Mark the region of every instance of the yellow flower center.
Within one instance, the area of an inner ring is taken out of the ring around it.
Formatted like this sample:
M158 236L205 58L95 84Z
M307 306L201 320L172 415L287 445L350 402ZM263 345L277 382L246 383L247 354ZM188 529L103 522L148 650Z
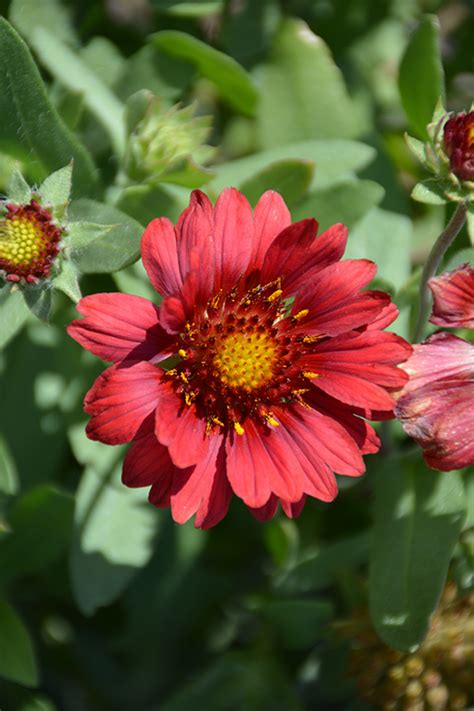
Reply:
M274 339L270 336L257 332L232 334L223 338L217 345L213 363L219 375L220 380L229 388L241 388L250 391L263 385L272 379L274 372L274 365L277 359L277 348Z
M44 242L43 231L40 225L26 218L19 217L17 218L3 221L0 225L0 259L8 260L13 266L27 265L39 258L44 250Z

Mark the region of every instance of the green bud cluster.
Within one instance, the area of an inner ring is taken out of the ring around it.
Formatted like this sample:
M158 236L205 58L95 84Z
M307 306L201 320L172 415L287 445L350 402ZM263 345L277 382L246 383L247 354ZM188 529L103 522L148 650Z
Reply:
M391 649L378 638L371 625L367 610L359 612L338 627L341 635L350 641L351 646L348 663L348 674L354 679L359 696L376 709L387 711L459 711L474 705L474 594L460 596L454 583L449 583L446 587L437 610L433 616L427 637L415 652L402 652Z

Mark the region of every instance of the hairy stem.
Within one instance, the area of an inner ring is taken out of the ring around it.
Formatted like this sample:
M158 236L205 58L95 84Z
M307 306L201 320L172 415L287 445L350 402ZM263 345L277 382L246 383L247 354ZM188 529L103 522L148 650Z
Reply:
M428 257L421 276L419 310L417 323L414 336L414 341L417 342L422 339L425 327L429 314L431 300L428 282L436 273L444 255L462 228L466 220L466 207L464 203L459 203L448 224L436 241Z

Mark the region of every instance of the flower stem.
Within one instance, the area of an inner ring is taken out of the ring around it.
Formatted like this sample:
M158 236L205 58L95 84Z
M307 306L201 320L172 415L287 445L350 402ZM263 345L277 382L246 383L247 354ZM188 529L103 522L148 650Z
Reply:
M420 287L420 297L418 318L413 341L417 342L421 340L429 313L430 305L430 291L428 285L428 281L436 274L445 253L461 230L466 220L466 207L464 203L459 203L448 224L436 241L430 253L422 273Z

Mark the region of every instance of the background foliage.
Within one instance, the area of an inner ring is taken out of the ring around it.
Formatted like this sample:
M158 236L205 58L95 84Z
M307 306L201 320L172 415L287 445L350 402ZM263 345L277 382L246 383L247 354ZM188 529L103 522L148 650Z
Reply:
M377 633L391 646L409 650L423 638L450 565L461 587L471 588L474 571L467 533L474 522L474 473L427 471L416 448L395 423L384 429L384 454L368 458L368 474L360 480L340 480L341 494L333 504L309 502L300 519L257 523L237 501L225 521L208 533L172 524L168 513L149 506L144 490L128 490L119 483L123 448L111 448L86 440L81 399L102 366L67 337L64 327L74 316L74 306L58 292L49 325L33 319L19 293L8 295L0 289L1 400L0 479L0 707L2 711L182 711L189 709L364 709L345 668L346 648L331 625L368 601ZM0 0L0 190L4 192L15 166L34 184L74 159L73 198L68 218L108 227L77 255L83 293L121 290L155 299L137 260L140 234L150 218L165 215L174 219L188 202L190 187L201 186L214 198L225 185L237 185L253 204L268 187L281 191L296 219L315 215L322 228L339 221L351 228L347 256L373 258L379 265L377 284L392 293L402 312L393 329L410 337L419 270L451 207L413 203L409 192L424 175L404 144L404 130L422 139L439 95L446 95L449 110L468 109L474 83L472 62L473 6L468 0L89 0ZM126 170L131 130L143 88L160 97L163 113L175 102L194 103L196 114L210 116L212 151L200 165L197 150L154 179L136 179ZM448 265L472 260L472 248L465 232L448 255Z

